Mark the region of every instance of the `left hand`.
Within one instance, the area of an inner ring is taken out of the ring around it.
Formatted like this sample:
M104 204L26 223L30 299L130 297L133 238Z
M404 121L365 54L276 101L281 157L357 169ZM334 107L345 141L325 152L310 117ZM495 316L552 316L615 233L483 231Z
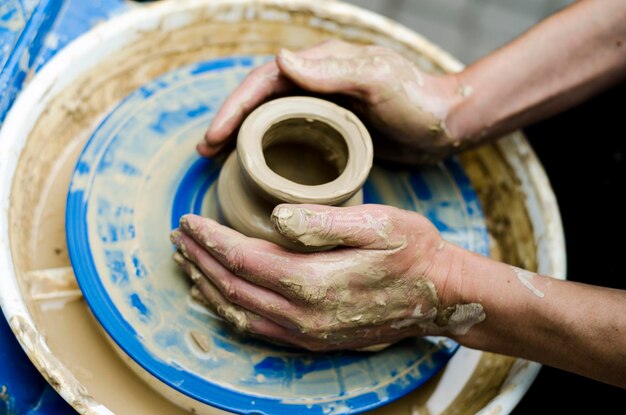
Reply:
M416 213L380 205L366 205L344 208L313 205L278 205L271 218L280 233L303 244L317 246L340 245L335 250L313 253L295 253L269 242L248 237L208 219L193 215L185 215L171 238L179 250L174 258L192 279L214 310L241 330L280 342L318 351L345 349L360 349L393 342L412 336L462 332L485 316L481 310L469 310L466 305L446 306L446 289L458 285L446 278L458 258L450 253L455 247L443 241L438 231L426 218Z
M277 97L297 93L298 89L318 94L339 94L346 99L345 105L359 116L369 127L377 157L388 161L414 165L418 163L435 163L464 147L465 139L448 125L449 118L465 98L459 94L459 85L455 74L441 75L432 75L420 70L418 66L398 53L385 47L356 45L337 40L330 40L308 49L295 52L281 49L275 60L254 69L222 105L197 149L202 156L213 157L227 144L248 114L264 102Z

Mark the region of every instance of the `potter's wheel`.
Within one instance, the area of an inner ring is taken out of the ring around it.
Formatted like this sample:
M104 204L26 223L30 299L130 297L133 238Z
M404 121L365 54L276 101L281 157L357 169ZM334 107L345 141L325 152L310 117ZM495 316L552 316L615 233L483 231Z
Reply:
M357 413L398 398L421 385L444 366L458 346L451 341L437 338L407 340L378 353L311 354L273 346L234 334L225 323L189 297L189 284L171 259L172 249L168 236L182 214L190 212L216 217L215 188L220 166L216 161L199 158L194 147L222 102L252 68L269 57L236 57L203 62L177 69L141 87L115 107L93 133L75 168L68 197L66 224L71 259L80 287L96 318L116 344L141 367L177 391L208 404L236 412L276 413ZM484 218L476 196L459 164L451 159L444 164L415 172L391 171L375 166L364 188L365 203L383 203L421 212L432 220L447 240L487 256L488 241Z

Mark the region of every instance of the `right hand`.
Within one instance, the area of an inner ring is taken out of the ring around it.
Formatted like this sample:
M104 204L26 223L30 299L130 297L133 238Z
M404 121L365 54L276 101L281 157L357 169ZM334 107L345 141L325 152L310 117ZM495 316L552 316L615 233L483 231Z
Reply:
M461 142L446 126L446 118L451 111L463 98L457 94L458 85L454 75L435 76L424 73L416 65L392 50L379 46L360 46L336 40L332 40L296 53L282 49L276 59L252 71L244 81L223 104L205 135L205 140L198 145L198 151L204 156L211 157L221 150L249 113L258 106L271 98L292 92L298 87L315 93L332 94L342 94L350 98L351 108L374 128L372 132L377 157L393 161L412 164L437 162L459 149Z

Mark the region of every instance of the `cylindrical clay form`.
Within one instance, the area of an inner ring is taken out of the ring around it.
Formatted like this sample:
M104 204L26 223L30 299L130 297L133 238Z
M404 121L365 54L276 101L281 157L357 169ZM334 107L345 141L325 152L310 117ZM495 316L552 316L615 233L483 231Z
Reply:
M290 97L273 100L261 106L248 116L240 128L236 150L227 159L220 175L217 189L221 220L231 227L248 236L264 239L294 250L305 251L313 250L282 237L274 228L270 220L271 213L275 206L281 203L305 203L344 206L361 204L363 200L361 188L371 169L373 158L373 148L368 131L353 113L332 103L320 99L308 97Z

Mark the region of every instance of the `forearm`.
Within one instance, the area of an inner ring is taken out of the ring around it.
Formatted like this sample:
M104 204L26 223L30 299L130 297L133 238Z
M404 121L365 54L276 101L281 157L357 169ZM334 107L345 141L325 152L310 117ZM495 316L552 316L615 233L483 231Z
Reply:
M466 92L465 97L459 98L445 121L450 134L465 144L475 143L504 134L559 112L575 105L626 77L626 0L583 0L548 18L511 43L476 62L454 77L460 88Z
M487 316L483 322L472 327L467 334L455 338L462 344L469 347L526 358L626 388L626 292L553 279L537 275L451 246L456 259L455 274L448 286L446 302L481 303Z

